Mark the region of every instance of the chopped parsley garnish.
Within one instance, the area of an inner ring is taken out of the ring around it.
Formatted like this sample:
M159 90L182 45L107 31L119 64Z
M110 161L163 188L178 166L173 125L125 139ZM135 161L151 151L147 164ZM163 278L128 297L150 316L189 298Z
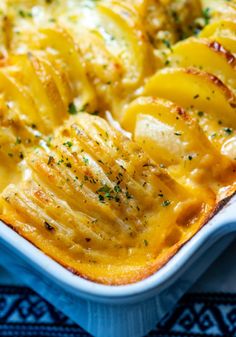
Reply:
M121 187L117 184L114 188L110 187L106 184L96 191L96 192L98 195L99 200L103 202L105 199L112 200L117 201L115 202L120 202L120 198L119 193L122 193L122 191ZM127 199L131 199L132 197L126 190L125 196L126 194Z
M117 185L114 187L114 191L117 193L120 193L121 191L121 189L119 185Z
M107 185L104 185L104 186L100 188L97 192L100 193L104 193L104 195L102 195L104 201L105 197L106 198L110 200L113 199L112 193L112 189ZM99 194L99 200L101 195L102 194Z
M99 192L110 193L111 189L108 185L104 185L104 186L100 188L97 192Z
M163 39L162 41L165 46L170 49L171 49L171 44L169 40Z
M103 202L104 200L104 198L100 193L99 196L98 196L100 201Z
M85 157L83 157L83 162L84 160L85 165L88 165L89 161L89 159Z
M20 9L18 12L21 17L24 18L32 18L32 13L30 12L25 12L24 10Z
M233 129L231 128L224 128L225 133L229 135L231 135L233 133Z
M208 6L207 8L203 9L203 17L205 21L205 25L208 25L210 21L211 18L210 9Z
M199 117L203 117L204 116L204 112L203 111L199 111L198 114Z
M165 62L165 66L171 65L170 64L170 60L167 59Z
M69 148L73 146L73 143L70 141L66 141L68 142L63 143L63 145L68 147Z
M68 110L69 114L74 115L78 113L76 112L78 112L76 107L74 103L75 102L71 102L68 107Z
M16 144L21 144L22 142L21 138L19 137L17 137L16 140Z
M130 192L126 191L126 195L125 193L127 199L132 199L132 196L128 193Z
M171 203L171 201L167 200L165 200L161 205L164 207L168 207Z

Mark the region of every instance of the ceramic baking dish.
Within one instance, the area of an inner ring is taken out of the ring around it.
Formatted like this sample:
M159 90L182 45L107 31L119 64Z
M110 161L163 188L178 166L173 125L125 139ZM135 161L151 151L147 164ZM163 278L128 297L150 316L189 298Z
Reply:
M236 195L228 203L211 221L207 224L160 270L148 278L138 283L124 286L107 286L93 283L74 275L47 256L4 224L0 222L0 242L1 246L0 263L22 281L28 285L93 335L99 337L136 337L143 336L150 331L165 314L170 311L177 301L191 286L235 237L236 229Z

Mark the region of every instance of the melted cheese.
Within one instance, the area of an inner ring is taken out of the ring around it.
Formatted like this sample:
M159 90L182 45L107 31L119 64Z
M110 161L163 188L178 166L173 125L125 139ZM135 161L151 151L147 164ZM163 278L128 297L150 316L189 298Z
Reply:
M184 189L170 178L165 171L157 167L137 145L123 136L100 118L83 114L77 118L71 120L57 132L48 149L38 148L26 158L26 168L32 172L28 177L17 184L10 184L2 194L3 220L13 225L20 234L25 235L40 248L63 264L67 265L80 274L100 282L113 283L131 282L143 277L142 272L160 262L156 259L165 251L169 252L175 244L184 239L203 221L214 203L207 203Z
M214 215L226 198L232 196L236 189L236 128L235 37L236 1L144 0L127 1L121 0L59 0L55 1L35 0L7 0L0 3L0 106L0 219L10 226L44 252L75 273L91 280L107 284L126 284L141 280L160 268ZM198 37L191 37L179 42L199 29L203 29Z

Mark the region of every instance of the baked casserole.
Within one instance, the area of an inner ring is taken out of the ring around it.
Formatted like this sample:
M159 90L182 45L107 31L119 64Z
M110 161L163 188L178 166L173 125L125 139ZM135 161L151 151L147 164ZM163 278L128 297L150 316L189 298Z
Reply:
M148 277L162 267L236 192L236 1L164 0L5 0L0 3L1 44L0 53L0 174L0 219L45 253L74 273L95 282L117 285L133 283Z

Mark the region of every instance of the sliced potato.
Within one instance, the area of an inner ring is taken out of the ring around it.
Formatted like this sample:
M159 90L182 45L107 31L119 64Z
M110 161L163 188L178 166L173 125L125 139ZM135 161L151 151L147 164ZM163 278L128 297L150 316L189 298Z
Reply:
M228 51L216 41L212 41L205 39L190 38L186 40L178 43L172 48L172 53L170 59L170 66L176 65L179 67L195 67L199 69L210 73L216 76L232 89L236 92L236 60L233 54Z
M67 108L64 105L57 87L50 73L50 67L39 59L35 57L31 54L26 55L18 55L11 58L11 64L19 69L14 74L14 76L17 80L20 86L23 86L28 92L34 102L38 112L45 126L50 133L54 128L54 127L61 124L63 120L68 116Z
M216 77L207 73L191 68L185 69L181 68L171 69L172 68L162 70L156 73L147 83L144 90L144 95L159 97L171 100L183 107L193 116L198 119L200 125L210 140L217 148L222 149L222 147L229 138L229 136L233 135L236 128L236 122L235 97L231 90L227 87ZM231 154L227 155L232 158Z
M236 20L231 19L227 18L226 19L222 18L222 19L216 21L208 25L203 29L199 35L199 36L204 38L211 37L219 36L236 37Z
M85 61L87 72L91 81L96 89L99 98L98 111L107 109L111 109L112 107L117 105L117 100L121 100L122 90L122 86L121 81L124 74L124 70L120 62L120 59L111 54L107 48L103 38L99 32L94 31L84 30L82 35L78 37L78 41L83 57Z
M214 148L196 122L180 107L169 101L151 97L141 97L130 104L125 113L122 125L129 131L133 132L135 139L154 160L159 164L165 166L170 174L179 182L193 188L205 189L216 194L219 188L219 183L227 180L229 176L232 178L234 168L230 161Z
M236 128L236 118L235 120L236 113L235 108L236 100L234 94L221 81L211 74L192 68L185 69L183 68L170 69L172 68L159 71L149 80L145 86L144 91L144 95L153 95L153 96L166 98L178 103L182 106L188 108L195 108L206 112L214 118L219 119L224 123Z
M20 170L18 164L24 157L25 153L24 148L19 141L20 138L16 137L13 130L9 127L3 127L1 124L0 133L0 175L1 177L0 182L0 190L2 191L8 184L16 182L20 176Z
M200 36L200 37L205 38L209 38L214 41L216 41L219 43L226 49L232 53L236 54L236 20L230 19L222 19L218 21L216 21L208 25L201 31Z
M92 111L96 110L97 105L95 92L87 77L83 62L76 45L72 38L62 28L50 28L40 29L40 34L38 38L38 48L46 50L48 57L53 58L58 57L61 61L65 69L67 70L73 91L73 94L76 98L76 102L78 110L85 106L86 106L88 111Z
M46 131L43 121L41 117L38 113L36 105L28 91L17 81L14 75L17 71L17 69L11 69L5 68L7 69L1 69L0 74L0 92L3 97L3 101L6 107L4 111L8 116L8 118L14 121L19 119L23 121L27 125L31 125L32 123L41 125L41 130Z
M108 50L121 60L125 71L124 81L124 85L137 86L146 74L149 74L152 69L152 61L150 58L151 52L149 56L149 62L147 65L146 60L148 49L148 43L143 28L132 11L117 3L112 1L109 3L98 3L97 9L102 22L103 28L112 37L111 40L106 40Z

